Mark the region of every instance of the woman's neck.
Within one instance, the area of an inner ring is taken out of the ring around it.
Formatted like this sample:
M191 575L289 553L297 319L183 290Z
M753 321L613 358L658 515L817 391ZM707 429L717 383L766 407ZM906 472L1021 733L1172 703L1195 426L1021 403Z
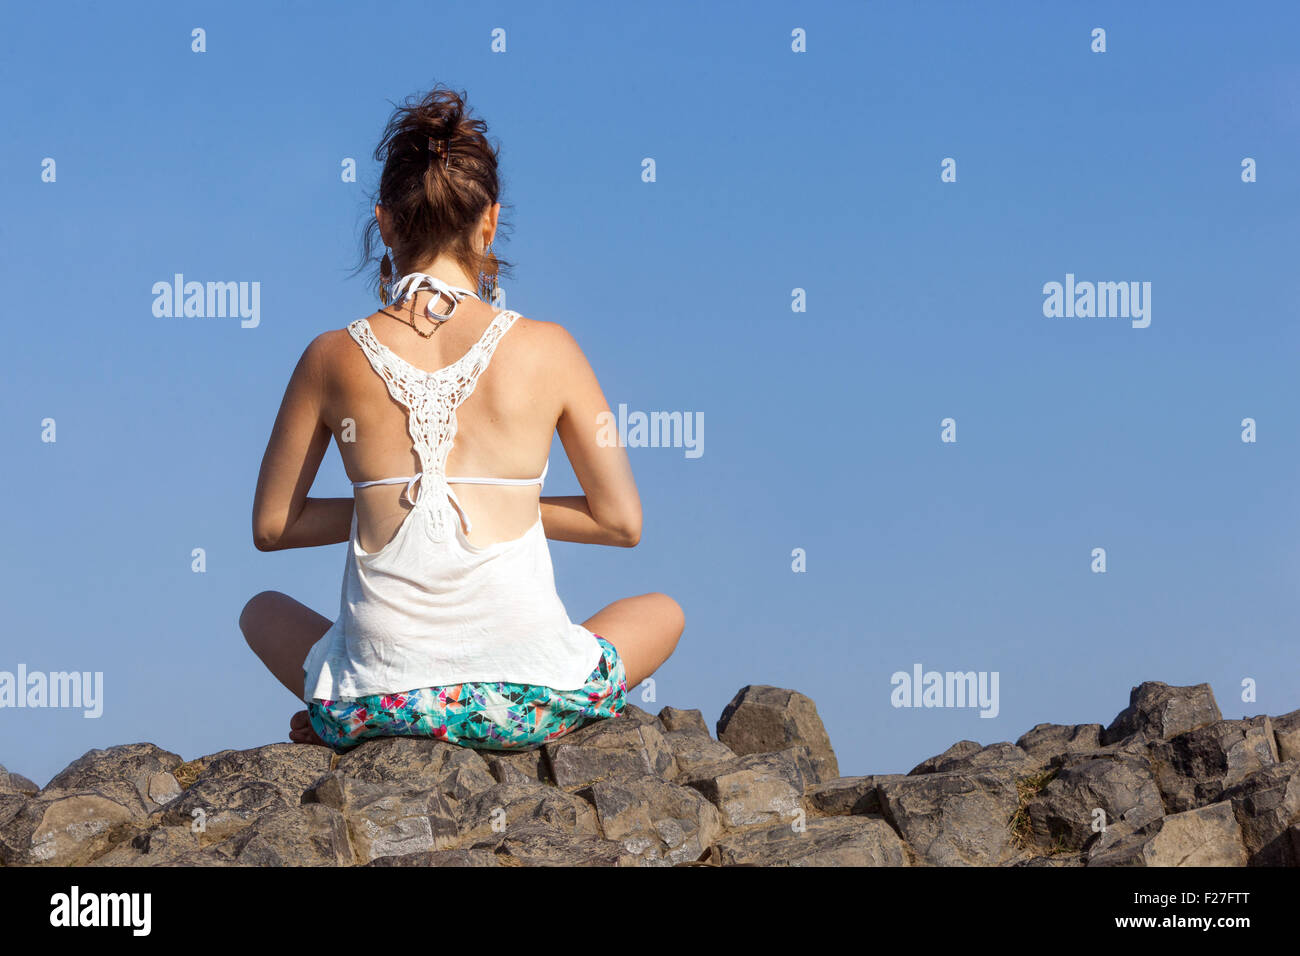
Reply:
M434 260L398 269L395 278L416 273L423 273L437 278L451 286L476 291L478 284L477 279L469 276L455 260L445 256L440 256Z

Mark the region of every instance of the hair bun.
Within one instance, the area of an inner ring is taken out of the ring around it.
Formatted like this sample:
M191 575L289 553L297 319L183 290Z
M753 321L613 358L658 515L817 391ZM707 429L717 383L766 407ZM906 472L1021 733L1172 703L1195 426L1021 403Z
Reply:
M469 109L464 92L439 85L422 96L408 97L403 104L395 105L373 157L383 166L376 198L390 216L393 265L406 272L445 253L453 256L470 276L498 274L510 265L476 239L485 212L500 199L497 147L487 138L487 124ZM371 253L378 231L374 219L367 226L363 247L363 261L374 261Z

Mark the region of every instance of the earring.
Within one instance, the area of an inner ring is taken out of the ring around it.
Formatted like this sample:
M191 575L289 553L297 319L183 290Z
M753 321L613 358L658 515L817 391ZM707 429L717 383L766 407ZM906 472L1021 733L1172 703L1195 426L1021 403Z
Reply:
M380 264L380 273L379 292L381 304L388 306L394 269L389 250L386 248Z
M499 266L491 252L491 244L489 244L484 253L485 260L490 260L492 265L492 272L490 276L482 271L478 282L480 297L483 301L497 305L502 294L498 279Z

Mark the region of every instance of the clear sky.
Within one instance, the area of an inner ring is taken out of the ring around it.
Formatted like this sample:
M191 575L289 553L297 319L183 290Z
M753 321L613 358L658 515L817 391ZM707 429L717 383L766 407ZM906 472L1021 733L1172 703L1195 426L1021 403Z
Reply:
M67 709L0 709L0 762L41 782L88 749L147 739L187 757L284 740L295 703L245 647L236 619L250 595L276 588L336 617L345 546L264 554L252 548L250 514L257 469L288 375L309 339L374 309L369 283L349 277L377 168L369 157L393 102L440 82L462 88L502 145L514 310L567 326L585 349L614 407L703 416L703 455L672 447L629 449L645 509L644 538L633 551L552 543L559 592L576 621L624 594L664 590L684 605L688 628L643 708L700 707L710 724L746 683L794 687L815 699L846 774L904 771L957 740L1011 741L1038 722L1110 722L1140 681L1211 682L1226 718L1300 708L1297 648L1300 520L1296 254L1300 95L1295 4L1124 3L358 4L9 4L0 34L6 367L0 390L6 497L1 670L103 672L103 716ZM998 716L967 707L893 707L891 675L922 669L998 673ZM186 280L259 283L261 319L155 317L153 283ZM1121 317L1045 317L1044 287L1075 281L1150 283L1149 327ZM331 448L313 494L349 494L337 452ZM579 493L557 443L546 493ZM347 158L358 161L359 182L342 181ZM206 52L191 51L193 29L205 30Z

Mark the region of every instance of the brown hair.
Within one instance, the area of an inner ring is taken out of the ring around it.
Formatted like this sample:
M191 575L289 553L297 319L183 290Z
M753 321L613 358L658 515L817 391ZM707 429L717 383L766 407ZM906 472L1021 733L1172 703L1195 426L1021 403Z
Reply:
M490 205L500 201L499 148L487 140L487 123L473 116L463 94L439 85L420 98L409 96L404 104L394 108L373 157L384 165L376 197L391 217L393 264L398 276L418 263L449 252L471 277L507 275L511 264L492 253L480 255L471 243L475 228ZM372 216L364 231L359 272L376 259L376 244L382 244L377 222ZM383 278L376 270L376 286L382 291ZM498 237L504 223L498 220Z

